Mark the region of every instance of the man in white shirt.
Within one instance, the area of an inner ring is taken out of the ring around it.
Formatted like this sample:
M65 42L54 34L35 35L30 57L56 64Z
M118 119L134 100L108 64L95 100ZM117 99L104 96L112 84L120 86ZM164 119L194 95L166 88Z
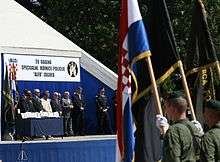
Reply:
M43 95L43 98L41 98L41 103L43 107L43 111L48 112L52 112L52 108L50 104L50 102L49 95L50 95L49 91L45 91Z

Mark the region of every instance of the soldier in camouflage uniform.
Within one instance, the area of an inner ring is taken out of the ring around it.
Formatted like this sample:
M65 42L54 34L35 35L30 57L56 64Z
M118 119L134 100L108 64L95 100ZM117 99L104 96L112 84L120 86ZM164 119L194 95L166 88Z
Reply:
M204 118L210 129L208 132L206 132L202 139L202 145L201 158L202 162L220 162L220 101L215 100L212 100L208 101L205 107Z
M195 134L201 135L202 131L202 128L198 121L195 121L195 123L190 122L187 118L186 115L187 106L187 102L183 94L179 92L171 92L167 97L165 101L165 112L169 120L171 120L173 123L170 127L168 123L167 124L167 119L161 115L157 115L157 119L156 122L157 126L161 131L162 126L164 131L165 130L164 136L163 151L163 157L162 162L196 162L196 152L194 148L193 137L192 131ZM201 132L199 130L200 128Z

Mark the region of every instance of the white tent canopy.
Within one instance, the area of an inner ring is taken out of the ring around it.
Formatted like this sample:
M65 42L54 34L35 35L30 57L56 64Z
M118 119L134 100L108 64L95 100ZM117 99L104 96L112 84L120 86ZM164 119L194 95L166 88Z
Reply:
M27 48L37 48L63 50L80 51L82 50L69 40L55 30L51 27L42 21L30 12L21 6L13 0L1 0L0 5L0 46L18 47Z
M70 55L76 57L81 57L81 66L87 71L93 75L104 83L112 89L116 89L117 75L105 66L92 57L87 53L68 39L54 29L38 18L30 12L13 0L1 0L0 3L0 53L9 53L16 52L20 54L35 54L60 55Z

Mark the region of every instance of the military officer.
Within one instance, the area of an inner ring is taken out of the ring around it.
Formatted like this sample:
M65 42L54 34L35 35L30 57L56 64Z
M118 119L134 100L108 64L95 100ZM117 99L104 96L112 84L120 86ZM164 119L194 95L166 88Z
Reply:
M204 117L206 122L210 129L208 132L206 132L202 139L201 156L201 158L202 162L219 162L220 160L220 101L214 100L209 100L206 105L205 108Z
M112 129L111 127L110 120L108 112L109 106L108 107L108 102L107 98L105 94L105 88L101 88L98 95L96 97L97 116L98 118L98 127L99 125L98 133L103 134L112 134Z
M23 113L27 112L26 111L24 105L26 99L28 94L28 90L26 88L23 92L23 95L20 96L17 107L18 111L18 114Z
M156 121L157 127L161 129L162 127L165 132L164 137L163 153L163 157L162 161L165 162L184 162L188 161L192 162L196 162L196 152L194 148L193 137L195 135L202 136L202 128L198 121L195 121L194 124L187 119L186 114L187 106L187 102L184 96L181 92L177 91L174 92L170 93L169 94L165 100L164 106L165 108L165 112L169 120L171 120L174 124L170 126L169 125L166 118L160 115L157 115L157 119Z
M24 101L24 108L25 112L36 112L36 110L33 103L32 98L32 96L31 91L27 91L27 95Z

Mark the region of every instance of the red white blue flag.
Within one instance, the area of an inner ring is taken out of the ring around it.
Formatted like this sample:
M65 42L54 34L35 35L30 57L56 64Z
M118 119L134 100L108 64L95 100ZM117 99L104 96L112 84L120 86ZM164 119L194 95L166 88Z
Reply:
M13 63L10 63L9 66L9 78L10 82L11 94L13 102L13 103L12 103L14 107L14 102L16 97L16 78L17 64Z
M130 162L134 161L134 147L135 143L134 134L135 128L133 122L133 117L131 109L132 105L131 101L137 94L137 86L133 93L131 87L132 81L137 82L136 75L137 72L135 66L135 62L142 59L150 56L149 45L145 29L140 12L137 0L121 0L120 24L119 35L119 49L118 76L117 99L117 122L117 138L116 161L119 162Z

